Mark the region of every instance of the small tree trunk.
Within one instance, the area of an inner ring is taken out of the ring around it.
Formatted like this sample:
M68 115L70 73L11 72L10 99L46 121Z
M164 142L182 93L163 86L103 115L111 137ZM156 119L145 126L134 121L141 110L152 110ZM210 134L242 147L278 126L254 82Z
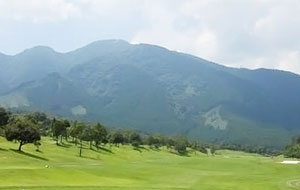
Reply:
M80 140L80 151L79 155L81 158L82 154L82 140Z
M22 152L20 151L23 151L21 149L23 145L23 142L21 140L19 146L18 151Z

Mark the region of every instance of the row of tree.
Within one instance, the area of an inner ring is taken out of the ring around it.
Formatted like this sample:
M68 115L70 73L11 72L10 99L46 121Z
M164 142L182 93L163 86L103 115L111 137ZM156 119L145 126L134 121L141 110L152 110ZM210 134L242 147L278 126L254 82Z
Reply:
M80 147L80 155L81 157L83 143L86 142L89 144L90 149L95 148L99 149L103 145L107 144L114 145L118 147L121 145L129 144L137 149L144 145L147 145L153 149L157 149L163 146L165 146L171 150L175 150L178 154L182 155L187 153L187 148L196 149L202 152L207 153L207 149L202 144L194 142L192 143L188 141L185 137L181 136L172 137L168 137L161 135L152 135L134 131L130 130L109 130L100 123L93 124L91 125L84 123L76 121L71 124L66 120L61 120L53 119L51 128L52 134L58 145L60 139L61 144L64 139L70 142L74 143Z
M221 143L215 146L217 146L216 150L217 149L225 149L237 151L241 151L251 153L255 153L260 154L266 156L276 156L282 154L282 150L280 150L270 146L269 147L257 145L248 145L232 143Z
M54 118L52 119L48 118L46 114L38 112L27 114L18 114L14 115L8 112L4 108L0 108L0 135L5 137L9 141L14 141L19 143L18 151L22 151L22 146L28 143L33 143L37 145L40 145L41 136L49 136L53 137L58 145L64 141L72 142L81 149L79 155L81 156L84 142L88 142L91 149L95 147L98 149L103 145L108 143L118 147L125 144L131 144L133 147L138 148L143 145L148 145L152 148L158 148L162 146L166 146L170 149L176 150L178 154L186 154L188 148L198 149L198 150L207 153L206 148L202 145L200 143L190 142L184 137L180 136L176 137L168 137L161 135L151 135L139 132L128 130L108 130L106 127L99 123L93 124L89 124L81 122Z
M214 154L215 150L220 149L226 149L242 151L253 153L257 153L265 155L276 155L282 153L276 149L259 146L248 146L230 143L214 144L205 144L195 141L191 141L182 136L169 137L161 135L153 135L135 131L127 130L117 130L109 129L99 123L91 124L75 121L71 121L66 119L50 118L45 114L40 112L36 112L27 114L18 114L14 115L8 112L4 109L0 107L0 135L5 136L7 140L19 142L19 149L21 152L23 144L32 143L36 145L40 145L41 136L49 136L53 137L58 145L64 141L72 142L79 147L79 155L81 156L84 143L89 143L89 147L99 149L102 145L109 144L119 147L120 145L129 144L136 148L138 148L143 145L148 145L149 147L157 149L163 146L182 155L186 154L188 149L199 151L207 154L209 153Z

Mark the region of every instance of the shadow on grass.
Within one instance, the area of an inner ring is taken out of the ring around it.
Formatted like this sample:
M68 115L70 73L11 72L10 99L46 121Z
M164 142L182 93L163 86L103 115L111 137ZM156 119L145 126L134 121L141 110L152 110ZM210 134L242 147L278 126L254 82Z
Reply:
M111 150L103 147L98 147L98 149L104 151L108 153L114 154Z
M39 153L43 154L43 151L42 151L38 149L34 150Z
M83 156L79 156L77 157L87 159L94 160L99 160L101 159L97 158L81 155Z
M134 150L139 152L142 153L142 151L141 147L134 146L133 149Z
M6 149L0 148L0 151L9 151Z
M150 150L160 152L162 150L160 148L152 147L150 147Z
M58 144L57 145L57 146L65 148L70 148L72 145L64 143L60 143Z
M93 149L95 148L89 149L91 150L98 153L102 153L100 152L103 151L107 153L114 154L114 152L113 152L109 149L102 147L98 147L98 149Z
M176 152L178 151L170 151L171 154L174 154L178 156L187 157L191 157L189 154L189 152L181 153Z
M144 149L144 151L148 151L150 150L142 146L133 146L133 150L135 150L141 153L141 151L142 153Z
M17 150L13 149L9 149L12 151L19 154L33 158L45 161L50 161L47 159L42 157L32 154Z

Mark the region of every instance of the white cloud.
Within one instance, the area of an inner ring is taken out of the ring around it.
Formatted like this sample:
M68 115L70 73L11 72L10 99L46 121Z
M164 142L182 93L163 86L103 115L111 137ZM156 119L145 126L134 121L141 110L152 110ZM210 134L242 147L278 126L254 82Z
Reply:
M300 74L300 51L291 51L293 52L288 52L281 54L279 60L276 67L278 69L290 71L292 71Z
M281 70L289 71L300 74L300 51L283 51L281 52L272 56L259 57L255 57L255 56L251 59L247 59L241 60L238 62L234 63L235 66L240 67L244 67L252 69L265 68L269 68Z
M80 12L80 8L73 4L69 2L62 0L0 0L0 20L8 20L21 21L39 23L50 22L54 22L58 21L67 20L74 17L79 17L81 13Z
M300 45L300 4L298 0L191 0L69 0L0 0L0 25L2 20L11 21L8 29L2 25L0 32L0 47L4 47L3 43L7 37L1 37L1 32L11 35L10 27L19 22L28 23L47 23L46 29L39 29L39 31L47 30L45 37L39 32L41 40L48 37L52 44L57 44L57 49L71 50L71 45L64 49L66 41L80 41L76 48L95 39L114 38L121 38L136 43L149 43L163 46L173 50L177 50L188 53L219 63L237 67L257 68L261 67L283 69L300 73L299 57ZM59 26L61 38L57 34L57 28L53 27L52 33L48 32L52 26L62 21L68 21L65 27ZM30 39L37 44L36 36L29 36L25 39L30 43ZM28 29L27 33L31 33L33 29ZM19 39L23 39L20 33ZM36 25L28 25L31 27Z
M218 49L218 41L214 31L207 27L203 26L199 22L199 18L189 9L194 7L189 4L196 1L182 1L167 1L167 0L162 3L159 1L144 1L143 13L147 23L147 27L137 31L130 42L137 43L141 42L146 43L158 44L173 50L191 53L211 60L217 53ZM205 6L205 4L201 4L200 6Z
M241 67L256 68L260 67L282 69L300 73L300 66L298 60L294 54L289 52L296 52L300 50L300 9L300 3L296 0L289 0L285 1L273 0L247 0L243 1L233 0L208 0L170 1L166 0L162 3L157 1L152 1L151 6L147 6L144 10L145 14L148 15L148 27L137 32L136 36L133 38L133 42L144 42L158 44L174 49L186 52L223 64L236 67Z

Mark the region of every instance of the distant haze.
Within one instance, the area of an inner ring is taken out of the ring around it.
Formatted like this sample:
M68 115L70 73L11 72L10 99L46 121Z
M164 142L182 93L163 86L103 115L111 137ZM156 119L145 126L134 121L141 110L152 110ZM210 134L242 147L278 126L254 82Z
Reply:
M188 53L219 63L236 67L259 68L259 67L279 69L300 73L300 4L298 0L288 0L284 1L276 0L186 0L173 0L79 0L0 0L0 52L12 55L37 45L47 45L58 51L66 52L82 46L96 40L107 39L123 39L133 43L147 43L160 45L170 49Z

